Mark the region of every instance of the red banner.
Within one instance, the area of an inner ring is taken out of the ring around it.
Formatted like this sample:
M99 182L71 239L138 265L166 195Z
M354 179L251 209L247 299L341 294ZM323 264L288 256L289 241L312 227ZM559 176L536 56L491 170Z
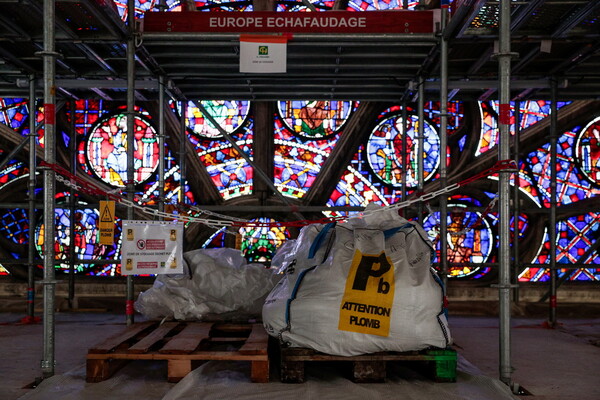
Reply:
M400 34L423 33L432 33L434 29L434 11L407 11L380 11L358 12L338 11L316 12L249 12L242 13L206 12L158 12L146 13L143 22L143 32L195 32L218 33L280 33L284 32L295 33L393 33Z

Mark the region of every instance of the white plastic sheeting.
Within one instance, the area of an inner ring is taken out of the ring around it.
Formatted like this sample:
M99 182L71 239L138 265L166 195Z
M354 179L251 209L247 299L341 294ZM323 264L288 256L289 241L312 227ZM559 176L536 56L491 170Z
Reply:
M239 250L224 248L219 249L201 249L184 253L183 257L189 271L189 275L159 275L151 288L140 294L135 304L135 309L149 319L162 318L172 318L178 320L199 320L210 314L222 314L226 313L230 316L260 316L261 308L265 298L281 276L274 274L274 270L267 269L261 264L247 264Z
M327 363L308 364L306 371L307 382L300 384L286 384L278 382L278 376L273 376L270 383L261 384L250 382L250 364L245 362L210 361L195 369L177 384L167 383L166 378L166 361L131 362L113 377L103 382L90 384L85 382L85 365L62 375L57 375L45 380L34 390L20 399L25 400L47 400L52 399L75 400L137 399L160 400L222 400L226 399L247 400L260 400L274 398L281 400L313 399L326 400L404 399L409 400L516 400L507 386L497 380L482 375L467 361L459 357L457 383L436 383L399 366L391 366L386 383L366 384L356 384L344 377L343 373Z
M452 342L443 307L444 291L441 282L431 267L432 248L423 229L399 216L396 210L384 210L353 218L336 226L315 224L303 228L292 249L281 255L285 270L285 276L267 297L263 311L264 326L269 334L294 347L307 347L329 354L348 356L383 351L408 351L424 349L431 346L444 348Z

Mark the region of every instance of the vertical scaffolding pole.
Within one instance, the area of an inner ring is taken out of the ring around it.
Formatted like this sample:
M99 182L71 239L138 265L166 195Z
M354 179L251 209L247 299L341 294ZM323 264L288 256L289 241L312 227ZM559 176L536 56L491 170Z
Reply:
M423 76L419 76L418 95L418 124L417 149L416 153L417 161L416 159L417 165L418 193L422 193L424 188L424 160L423 156L424 142L424 82ZM423 203L418 201L417 212L418 214L417 221L422 224L423 220Z
M70 215L69 216L70 229L69 242L69 258L68 293L68 303L70 308L74 308L75 288L75 262L76 258L75 243L75 237L77 233L75 226L75 221L76 203L75 199L76 191L72 186L70 189L69 204ZM75 107L74 100L70 102L72 116L71 121L71 131L69 145L71 159L70 160L71 166L70 170L71 174L76 175L76 147L75 142L76 138L75 133L75 122L74 113Z
M407 134L408 118L407 103L405 99L402 104L402 127L401 125L402 133L402 147L401 151L402 159L402 166L401 189L402 187L401 196L401 200L404 201L406 200L407 192L407 174L409 167L408 157L407 150ZM400 209L401 214L404 209Z
M441 11L440 50L440 143L440 184L443 189L447 186L447 167L446 163L447 157L447 129L448 109L447 105L448 101L448 44L443 34L447 23L447 15L448 9L443 7ZM447 239L447 195L441 195L439 202L440 228L440 237L439 241L440 247L440 252L439 256L441 273L441 278L445 287L447 286L448 274Z
M512 370L511 363L511 347L510 324L511 320L510 309L510 236L509 227L510 219L509 208L510 204L509 179L511 172L505 170L499 172L499 282L498 286L499 292L499 323L500 327L499 360L500 377L501 381L510 386ZM500 109L499 114L499 151L498 155L500 160L505 160L509 158L510 116L510 70L511 66L510 39L510 0L501 0L500 7L499 53L497 55L499 66Z
M520 236L519 224L520 208L519 196L520 188L519 166L520 158L520 121L521 117L520 110L520 101L516 100L514 105L515 125L514 148L514 157L516 168L514 175L513 196L513 216L514 222L513 231L513 255L514 281L516 285L513 292L513 301L518 304L519 301L519 291L518 282L520 270L519 244Z
M159 158L159 195L158 210L163 213L165 209L165 137L165 83L165 77L161 75L159 78L159 99L158 103L159 113L159 131L158 136ZM159 220L164 220L164 216L160 215Z
M54 317L55 291L55 253L54 248L55 216L54 208L55 200L55 175L52 169L46 168L43 176L44 192L44 277L43 284L44 288L43 325L44 332L43 345L43 357L41 364L43 378L54 376L55 358L55 321ZM55 164L55 122L56 114L55 107L56 101L55 94L56 90L55 83L55 58L57 54L55 50L55 0L44 0L44 50L40 53L43 57L44 81L44 97L45 137L44 158L47 163Z
M37 109L36 105L35 76L31 74L29 82L29 167L28 192L28 221L29 229L28 252L28 277L27 300L27 318L29 322L33 322L35 318L35 284L34 280L35 256L35 235L34 235L36 224L35 194L36 182L36 167L37 163L36 156L36 152L37 148L36 141L37 134L36 129L36 113Z
M550 157L551 178L550 187L550 211L549 226L550 256L550 287L549 310L549 325L555 328L557 321L557 282L556 255L556 235L557 237L556 222L557 188L557 171L556 167L557 161L557 84L556 79L552 79L551 90L551 107L550 148L551 152Z
M129 35L127 41L127 136L127 181L126 185L127 191L127 198L131 204L134 200L135 189L134 178L134 153L135 139L134 135L135 109L135 8L135 4L134 0L128 0L127 4L128 12L128 31ZM128 275L126 279L126 321L128 326L134 323L133 295L134 289L133 275ZM128 204L127 213L127 220L134 220L134 210L132 206Z
M179 157L180 175L180 181L179 202L184 205L185 202L185 191L186 169L186 145L187 137L186 133L187 127L186 121L187 107L187 101L183 100L180 103L181 107L180 126L180 136L181 134L180 143Z

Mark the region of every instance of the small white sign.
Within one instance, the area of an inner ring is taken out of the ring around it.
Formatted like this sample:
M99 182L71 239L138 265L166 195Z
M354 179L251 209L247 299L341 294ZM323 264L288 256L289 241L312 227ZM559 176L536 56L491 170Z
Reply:
M153 221L138 221L124 220L123 225L123 235L121 255L121 275L156 274L183 274L183 259L182 255L183 249L183 223L179 222Z
M258 35L240 35L240 73L285 73L287 70L287 37L280 36Z

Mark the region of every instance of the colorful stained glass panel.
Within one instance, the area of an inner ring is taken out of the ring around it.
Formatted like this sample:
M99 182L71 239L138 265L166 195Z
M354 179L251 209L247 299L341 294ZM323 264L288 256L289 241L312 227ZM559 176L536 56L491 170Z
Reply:
M97 177L111 185L119 187L124 187L127 180L127 114L116 114L103 119L92 129L87 141L85 150L88 164ZM134 124L134 183L140 183L148 179L158 166L159 149L155 130L145 117L136 114Z
M348 119L354 107L353 102L349 101L279 101L278 106L279 115L286 125L291 131L300 136L309 139L316 139L331 136L340 130Z
M596 118L585 127L578 136L575 146L575 158L581 172L584 176L597 186L600 186L600 118Z
M417 141L419 120L414 114L409 116L408 126L405 134L403 134L403 119L398 115L387 117L378 124L369 138L367 145L368 160L373 172L381 181L394 187L402 187L402 175L405 174L407 187L416 187L418 183L418 150ZM438 134L432 125L425 121L424 128L424 139L422 149L422 154L424 169L423 173L425 182L432 179L440 163L440 143ZM403 161L402 153L403 147L402 141L406 139L407 160Z

